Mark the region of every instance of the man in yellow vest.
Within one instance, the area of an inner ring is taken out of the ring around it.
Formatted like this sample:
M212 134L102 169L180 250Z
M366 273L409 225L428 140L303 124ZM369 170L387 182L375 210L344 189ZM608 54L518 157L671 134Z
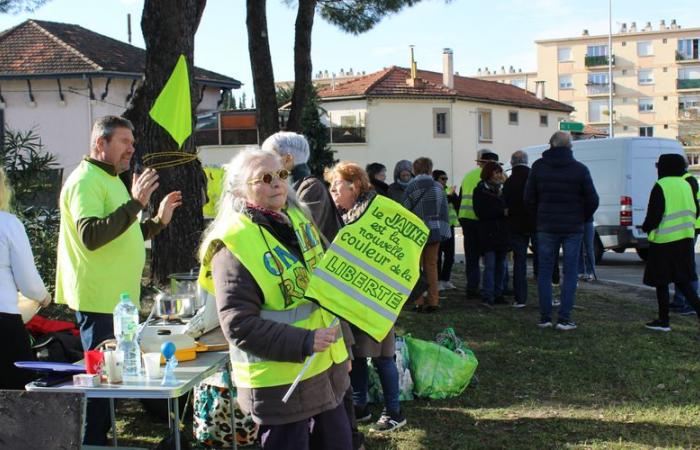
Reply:
M161 231L170 222L173 212L183 201L180 191L168 193L161 203L156 218L138 224L137 214L148 205L151 196L158 186L158 175L153 169L147 169L139 176L134 175L130 194L118 175L129 169L134 149L133 125L126 119L115 116L107 116L97 120L92 129L90 153L67 178L60 195L60 226L57 255L56 282L56 303L65 303L75 312L84 350L92 349L103 341L114 337L112 312L118 302L121 293L126 292L138 306L140 295L140 283L145 261L145 239L149 239ZM108 403L106 399L89 399L87 407L84 445L105 445L110 424Z
M646 324L646 328L658 331L670 332L669 315L669 284L674 282L696 313L700 316L700 301L697 294L691 287L691 283L696 277L694 270L694 241L698 207L697 200L697 193L683 177L685 170L685 158L679 154L662 154L657 162L658 179L651 192L646 217L641 229L648 234L649 248L647 263L644 274L644 284L655 287L659 307L658 318Z
M463 243L465 259L467 287L466 292L467 298L480 298L479 288L480 276L478 243L477 218L473 208L473 193L474 189L481 180L481 174L482 166L490 161L494 161L498 162L498 155L487 149L478 150L477 157L477 167L465 175L462 182L459 194L460 200L458 219L463 231Z
M674 292L673 299L669 306L670 310L681 315L694 315L695 311L687 302L682 292L674 284ZM697 180L691 173L687 172L687 165L686 167L686 171L682 177L684 179L690 184L692 190L697 193L696 199L700 200L700 191ZM700 218L697 218L695 225L695 229L694 246L700 231ZM697 278L691 282L691 286L695 292L698 292L698 281ZM695 261L693 258L693 272L696 273Z

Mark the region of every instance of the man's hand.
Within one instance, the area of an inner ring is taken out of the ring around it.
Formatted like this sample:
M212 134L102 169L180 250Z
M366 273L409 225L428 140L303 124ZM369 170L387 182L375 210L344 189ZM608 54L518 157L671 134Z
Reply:
M134 174L132 180L132 189L131 187L132 198L140 202L144 208L148 206L152 193L156 190L159 185L157 172L154 169L148 168L140 175Z
M332 344L336 341L340 329L339 325L334 327L326 328L320 328L315 330L314 337L313 352L321 352L325 350Z
M173 191L164 197L159 206L158 214L158 218L163 225L168 225L172 218L173 211L182 204L182 196L181 191Z

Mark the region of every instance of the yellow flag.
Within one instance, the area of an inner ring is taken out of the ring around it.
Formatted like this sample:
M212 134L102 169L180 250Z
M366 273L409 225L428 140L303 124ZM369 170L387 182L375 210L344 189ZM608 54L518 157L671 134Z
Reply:
M173 138L178 143L179 149L192 132L191 100L190 93L189 76L186 61L184 55L180 55L177 63L172 73L155 102L149 113L152 119L164 128Z

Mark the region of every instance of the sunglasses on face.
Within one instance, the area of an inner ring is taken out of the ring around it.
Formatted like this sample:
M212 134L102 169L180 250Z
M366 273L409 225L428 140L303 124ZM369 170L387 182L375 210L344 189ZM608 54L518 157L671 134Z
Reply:
M262 182L266 184L271 184L274 179L278 178L281 180L285 180L289 177L289 172L285 169L281 169L275 172L267 172L261 175L260 177L248 180L249 185L255 184L259 182Z

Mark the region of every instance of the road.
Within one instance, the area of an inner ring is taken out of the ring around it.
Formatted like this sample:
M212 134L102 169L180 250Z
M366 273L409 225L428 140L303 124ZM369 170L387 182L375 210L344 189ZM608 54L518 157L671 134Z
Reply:
M645 264L637 255L632 248L623 253L617 253L610 251L606 251L601 262L596 268L597 278L602 281L613 282L645 289L653 289L642 284L644 268ZM463 243L461 230L455 229L456 233L456 262L463 263L464 261ZM696 248L696 265L700 268L700 240Z

